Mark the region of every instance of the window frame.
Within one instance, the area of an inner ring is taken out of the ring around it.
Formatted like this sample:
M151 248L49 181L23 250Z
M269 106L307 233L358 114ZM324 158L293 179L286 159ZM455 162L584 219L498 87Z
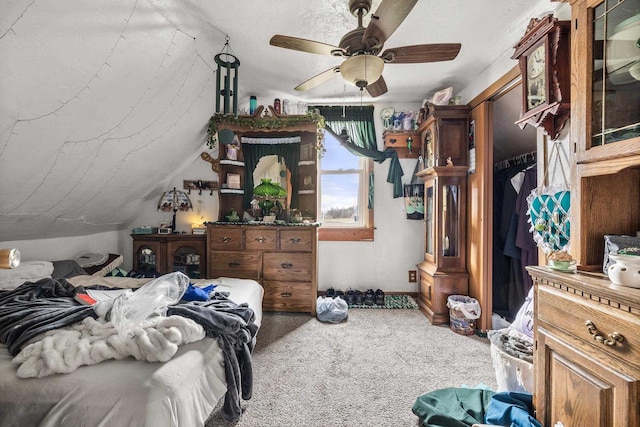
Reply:
M362 187L359 192L359 196L363 205L363 225L347 227L343 226L333 226L321 224L319 229L318 237L320 241L374 241L374 209L368 207L368 197L370 181L369 178L373 170L373 160L361 156L360 159L363 163L361 175ZM320 163L319 173L321 182L323 173L321 162ZM321 206L322 194L322 189L320 185L320 192L319 199ZM357 172L352 170L344 172ZM356 158L360 156L353 154ZM337 139L336 135L332 136Z

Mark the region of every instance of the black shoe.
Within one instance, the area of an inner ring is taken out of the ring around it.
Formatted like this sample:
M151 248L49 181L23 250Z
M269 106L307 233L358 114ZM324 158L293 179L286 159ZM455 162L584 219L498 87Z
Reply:
M343 291L339 290L335 291L335 297L336 297L340 298L344 300L345 299L345 295Z
M346 292L345 298L344 298L348 305L354 305L355 303L355 297L356 295L354 290L350 289L349 288Z
M332 287L328 289L327 289L326 293L326 297L333 298L336 296L336 291Z
M385 294L381 289L377 289L375 292L374 301L376 305L385 305Z
M357 290L354 291L355 295L355 305L362 305L364 301L364 297L361 291Z
M364 304L369 306L374 305L375 295L374 291L372 289L368 289L365 294L364 299Z

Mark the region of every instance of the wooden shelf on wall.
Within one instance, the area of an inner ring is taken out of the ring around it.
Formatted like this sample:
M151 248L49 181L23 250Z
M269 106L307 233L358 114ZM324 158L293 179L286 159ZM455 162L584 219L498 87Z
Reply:
M420 155L421 140L419 132L411 130L412 131L392 130L386 130L383 134L385 148L394 148L397 152L399 158L412 158L417 159Z

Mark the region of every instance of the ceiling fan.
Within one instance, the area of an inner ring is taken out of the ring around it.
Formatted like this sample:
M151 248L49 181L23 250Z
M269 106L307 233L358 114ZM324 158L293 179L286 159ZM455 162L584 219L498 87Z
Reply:
M274 35L269 42L273 46L316 54L329 55L346 58L340 65L331 68L309 79L297 86L294 90L305 91L315 87L329 80L338 73L348 82L368 92L373 98L388 92L382 73L385 63L398 64L437 62L451 60L457 56L462 46L458 43L420 44L386 49L380 54L386 41L406 18L418 0L383 0L371 18L367 27L363 27L363 18L371 9L371 0L349 0L349 11L358 18L358 27L343 36L338 47L320 42L282 35Z

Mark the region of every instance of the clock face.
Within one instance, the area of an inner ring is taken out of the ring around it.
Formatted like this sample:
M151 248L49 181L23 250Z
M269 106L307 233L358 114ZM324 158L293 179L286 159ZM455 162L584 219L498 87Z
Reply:
M546 76L545 45L543 44L538 47L528 56L526 61L527 63L527 110L530 110L546 102Z

